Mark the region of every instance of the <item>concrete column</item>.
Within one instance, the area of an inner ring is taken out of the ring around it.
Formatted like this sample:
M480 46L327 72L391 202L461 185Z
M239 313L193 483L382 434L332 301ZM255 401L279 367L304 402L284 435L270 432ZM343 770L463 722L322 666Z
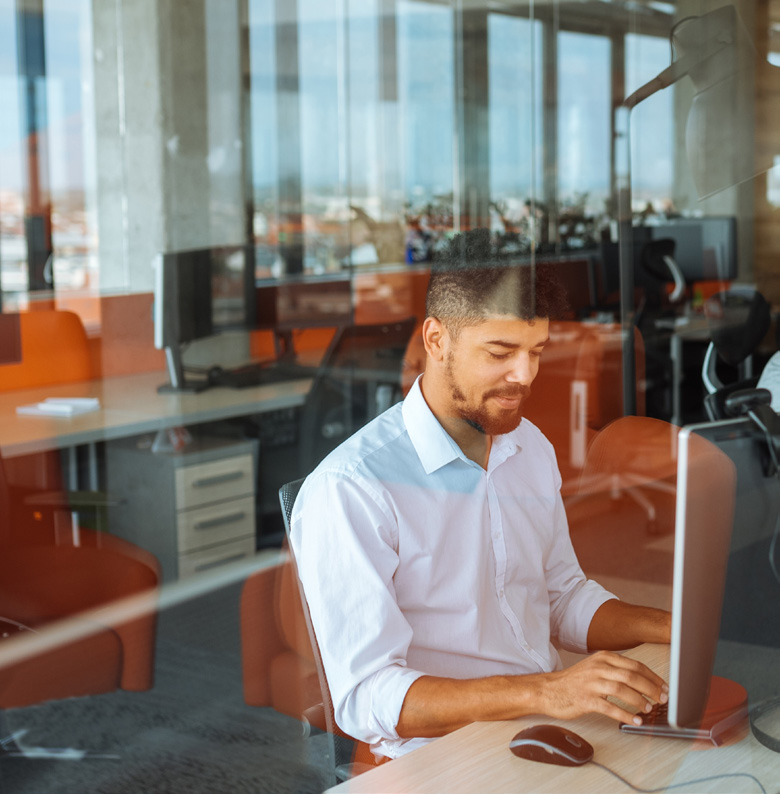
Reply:
M98 221L101 287L143 291L153 288L152 262L158 252L246 242L246 193L242 162L243 124L239 2L204 0L93 0L96 90L95 115L98 169Z

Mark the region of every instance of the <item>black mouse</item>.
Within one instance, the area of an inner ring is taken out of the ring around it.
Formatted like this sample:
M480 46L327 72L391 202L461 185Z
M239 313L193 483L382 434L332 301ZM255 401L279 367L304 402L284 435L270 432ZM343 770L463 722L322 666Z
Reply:
M517 756L530 760L567 766L578 766L589 762L593 757L594 751L592 746L580 736L564 727L550 724L540 724L525 729L516 734L510 743L510 749Z
M220 385L224 374L224 370L220 365L215 365L210 367L207 373L207 380L209 384L214 385Z

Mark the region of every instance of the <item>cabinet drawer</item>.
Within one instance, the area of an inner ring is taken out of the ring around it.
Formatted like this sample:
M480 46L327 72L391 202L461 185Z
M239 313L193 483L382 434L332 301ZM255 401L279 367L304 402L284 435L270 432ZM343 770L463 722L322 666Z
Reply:
M175 473L176 491L176 506L179 510L254 493L254 471L252 455L246 454L177 468Z
M178 579L184 579L202 573L213 570L223 565L255 555L255 538L251 537L203 550L180 555L178 561Z
M252 496L177 513L178 552L186 552L248 536L255 537L255 515L254 500Z

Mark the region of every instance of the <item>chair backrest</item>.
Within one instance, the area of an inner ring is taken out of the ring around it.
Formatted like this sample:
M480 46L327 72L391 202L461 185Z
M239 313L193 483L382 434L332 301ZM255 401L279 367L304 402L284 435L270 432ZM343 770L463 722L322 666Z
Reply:
M349 326L339 330L330 344L306 400L301 421L300 444L300 471L310 471L333 449L402 396L401 372L408 343L417 324L416 318L410 317L399 322Z
M330 749L333 760L333 773L338 778L343 779L344 775L340 774L340 770L345 768L351 761L356 741L339 728L335 720L335 712L318 644L312 622L305 593L296 569L296 576L305 620L311 643L320 686L326 727L330 740ZM291 518L294 504L305 478L282 485L279 491L279 495L290 552L294 565L295 561L290 535Z
M5 391L89 380L93 375L86 332L79 316L73 312L53 310L35 310L19 314L21 342L21 362L0 365L0 391Z

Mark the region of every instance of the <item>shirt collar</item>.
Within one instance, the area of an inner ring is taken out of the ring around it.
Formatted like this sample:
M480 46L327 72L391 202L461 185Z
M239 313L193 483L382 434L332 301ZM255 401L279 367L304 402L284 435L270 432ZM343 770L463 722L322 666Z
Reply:
M411 441L426 473L430 474L456 459L460 459L469 462L458 445L444 429L427 404L422 393L420 385L422 376L419 376L405 399L402 408L404 422ZM493 469L522 449L518 439L523 427L522 422L518 429L505 435L493 437L489 467Z
M408 393L403 403L402 410L404 422L411 441L426 473L430 474L456 459L460 458L465 460L463 453L451 437L446 432L428 406L423 396L420 386L421 376L419 376Z

